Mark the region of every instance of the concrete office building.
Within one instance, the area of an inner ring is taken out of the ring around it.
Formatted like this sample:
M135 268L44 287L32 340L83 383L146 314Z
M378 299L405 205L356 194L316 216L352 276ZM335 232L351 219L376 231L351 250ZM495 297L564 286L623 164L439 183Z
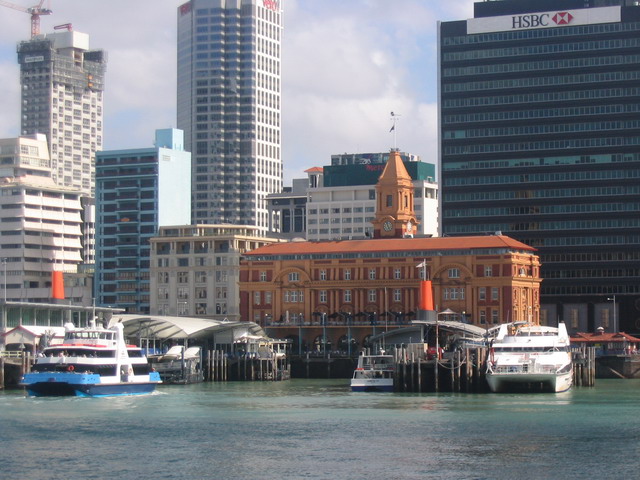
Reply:
M439 81L441 217L442 233L448 236L501 232L539 250L542 266L541 323L553 324L563 319L572 331L592 331L601 325L610 331L640 332L640 106L640 8L634 0L505 0L476 3L473 19L440 23L439 28Z
M244 253L278 240L262 237L257 227L229 225L187 225L161 227L158 236L150 239L151 249L151 299L151 313L155 315L189 316L233 321L248 320L240 316L239 268L240 258Z
M178 47L177 110L178 128L184 130L186 148L193 154L193 195L192 202L193 222L199 224L218 224L255 225L266 233L268 225L267 194L281 192L283 171L281 156L281 92L280 75L282 12L278 0L192 0L178 7Z
M96 279L96 303L124 309L128 313L150 314L149 282L150 262L150 239L157 235L160 226L190 224L191 154L183 149L183 132L175 129L156 130L156 147L98 152L96 159Z
M0 256L2 260L2 295L5 300L47 303L51 301L52 272L56 270L64 273L66 299L76 304L91 304L91 278L77 271L82 261L82 222L83 210L80 193L76 189L60 187L52 180L46 136L40 134L16 138L0 139L0 234L1 239Z
M94 196L94 154L103 147L103 98L106 55L103 50L89 50L89 35L73 31L61 31L54 33L39 35L18 45L18 60L20 65L21 99L21 135L41 133L47 137L51 159L52 179L60 186L73 188L87 196Z

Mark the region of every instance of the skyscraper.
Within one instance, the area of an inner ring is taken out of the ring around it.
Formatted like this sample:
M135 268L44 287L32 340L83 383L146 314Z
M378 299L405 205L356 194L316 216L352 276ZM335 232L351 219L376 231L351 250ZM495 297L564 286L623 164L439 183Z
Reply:
M178 7L178 51L177 110L178 128L184 130L186 148L192 152L192 214L194 223L203 224L231 223L258 226L265 233L268 227L268 212L265 198L268 193L280 192L282 184L281 135L281 97L280 72L282 17L279 0L192 0Z
M101 50L89 50L89 35L73 31L63 31L50 34L39 35L18 45L18 55L22 96L21 127L22 135L41 133L47 136L51 158L52 178L60 186L73 188L88 196L94 196L94 154L103 147L103 95L106 54Z
M541 321L551 323L564 318L570 330L592 331L599 326L611 330L640 331L640 106L640 6L630 0L507 0L476 3L474 19L440 23L439 40L441 226L445 236L501 232L539 249L542 264Z

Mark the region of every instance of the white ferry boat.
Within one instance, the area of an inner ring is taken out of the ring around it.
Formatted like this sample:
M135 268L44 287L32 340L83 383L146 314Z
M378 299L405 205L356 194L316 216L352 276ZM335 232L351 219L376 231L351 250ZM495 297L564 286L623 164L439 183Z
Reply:
M122 324L117 324L109 329L93 326L86 328L74 328L73 324L66 324L63 344L52 345L44 349L41 356L37 358L31 372L24 375L21 382L29 396L83 396L87 397L142 394L152 392L161 381L159 374L151 369L141 348L125 343Z
M351 382L351 389L355 392L369 391L390 392L394 391L394 381L395 365L393 355L369 355L361 354L358 359L358 363L353 375Z
M501 325L496 337L490 344L486 375L487 382L492 392L517 391L533 391L562 392L570 389L573 381L573 370L570 349L570 339L564 323L560 323L558 328L545 326L513 323Z

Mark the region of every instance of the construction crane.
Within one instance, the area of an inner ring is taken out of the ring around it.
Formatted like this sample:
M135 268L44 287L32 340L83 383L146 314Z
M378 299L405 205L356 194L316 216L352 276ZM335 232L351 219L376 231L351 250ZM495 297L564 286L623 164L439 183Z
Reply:
M40 34L40 16L45 15L51 15L53 11L48 8L43 8L44 0L40 0L39 4L35 6L31 7L25 7L1 0L0 1L0 5L4 6L27 13L31 14L31 39Z

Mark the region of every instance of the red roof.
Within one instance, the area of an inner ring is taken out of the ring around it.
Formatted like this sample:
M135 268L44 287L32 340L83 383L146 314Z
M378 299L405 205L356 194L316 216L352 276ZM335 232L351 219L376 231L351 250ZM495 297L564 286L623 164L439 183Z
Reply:
M570 338L571 343L584 343L589 344L593 343L614 342L621 342L628 341L626 342L636 343L640 342L640 338L632 336L623 332L613 333L609 332L581 333L579 332Z
M291 255L372 252L392 252L434 250L442 250L504 249L533 252L537 249L504 235L488 235L486 236L452 237L431 237L351 240L335 241L297 242L275 243L263 246L244 254L246 257L267 255Z
M322 173L323 171L323 167L312 167L304 171L306 173L316 173L314 172Z

